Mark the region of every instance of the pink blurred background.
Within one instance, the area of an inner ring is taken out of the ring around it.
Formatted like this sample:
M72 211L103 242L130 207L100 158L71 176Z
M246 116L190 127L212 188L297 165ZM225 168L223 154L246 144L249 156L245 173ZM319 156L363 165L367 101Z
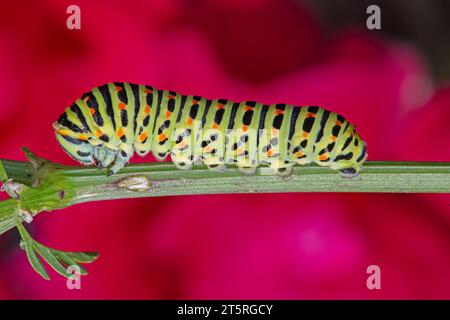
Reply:
M127 81L212 97L319 105L343 114L354 123L367 143L370 160L409 160L450 161L450 87L444 65L423 43L380 31L367 31L364 2L347 1L350 6L327 16L327 1L314 1L242 0L137 0L119 1L105 0L43 1L32 0L25 3L0 1L0 157L24 160L20 147L26 145L39 155L61 163L74 164L57 145L51 125L66 106L92 87L111 81ZM16 230L0 236L0 299L120 299L260 299L345 299L350 298L373 299L450 299L450 195L316 194L299 194L189 196L90 203L39 215L30 228L35 238L49 246L67 250L93 250L101 252L100 260L87 267L91 274L82 279L82 290L66 289L66 281L51 270L52 282L46 282L33 272L18 244ZM69 4L79 4L82 14L82 30L66 29L66 9ZM368 290L366 268L373 263L381 267L382 290ZM357 10L355 21L345 20L339 13ZM392 7L383 2L382 17L392 18ZM408 23L399 22L408 35Z

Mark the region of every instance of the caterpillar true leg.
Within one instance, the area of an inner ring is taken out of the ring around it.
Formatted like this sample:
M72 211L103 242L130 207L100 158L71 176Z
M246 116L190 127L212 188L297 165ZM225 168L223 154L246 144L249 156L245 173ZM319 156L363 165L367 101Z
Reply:
M121 150L116 153L116 156L112 165L109 169L108 173L108 177L116 173L126 165L129 161L133 154L132 152L128 153L124 150L122 148L125 145L121 145Z
M102 161L103 163L103 167L106 168L110 166L116 158L117 154L117 152L118 151L106 148L105 149L106 151Z
M97 166L102 169L103 168L107 167L107 165L105 162L106 159L105 158L107 154L107 149L103 147L100 147L96 146L95 149L96 156L95 157L97 161L98 165Z
M129 161L129 157L125 156L120 152L119 152L116 157L111 167L110 167L108 172L107 175L110 176L116 173L125 166L125 164Z

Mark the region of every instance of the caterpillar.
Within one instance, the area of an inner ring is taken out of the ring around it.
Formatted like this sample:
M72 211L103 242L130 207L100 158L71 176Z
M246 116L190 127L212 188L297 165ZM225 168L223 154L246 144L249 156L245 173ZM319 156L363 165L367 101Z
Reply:
M128 163L134 153L144 156L151 152L157 160L162 161L170 154L172 162L180 169L191 169L195 163L203 163L211 170L223 172L229 164L235 164L243 174L253 174L259 165L267 166L271 174L289 177L295 164L303 165L313 163L339 171L344 178L356 177L367 157L366 145L350 123L342 116L317 106L297 106L285 104L264 104L253 101L234 102L226 99L208 99L193 95L183 95L172 91L158 90L150 86L119 82L114 82L99 86L84 94L69 107L64 112L53 125L59 145L74 159L86 165L95 165L100 168L108 168L107 175L113 175Z

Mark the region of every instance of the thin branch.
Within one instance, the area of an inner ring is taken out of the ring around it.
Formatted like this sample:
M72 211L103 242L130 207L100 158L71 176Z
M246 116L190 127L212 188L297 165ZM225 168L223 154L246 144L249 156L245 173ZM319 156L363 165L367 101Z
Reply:
M277 176L269 175L264 167L259 168L255 176L244 176L234 166L222 174L212 172L203 166L199 166L192 170L177 170L172 163L154 163L129 165L112 177L107 177L105 171L90 167L72 167L59 165L40 158L25 149L29 162L22 162L7 160L0 160L0 177L4 184L4 189L14 198L0 202L0 235L14 227L14 213L19 212L23 221L44 211L50 211L85 202L116 199L182 195L240 193L318 192L366 192L389 193L450 193L450 163L424 162L366 162L360 175L354 179L344 179L336 172L326 167L311 166L296 166L291 179L285 180Z

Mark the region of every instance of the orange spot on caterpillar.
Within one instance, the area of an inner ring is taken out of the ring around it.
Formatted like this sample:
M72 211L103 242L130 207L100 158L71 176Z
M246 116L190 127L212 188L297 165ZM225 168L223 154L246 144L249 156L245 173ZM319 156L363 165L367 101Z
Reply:
M331 136L330 140L332 141L336 141L337 136L336 138L336 136Z
M151 110L151 107L148 105L146 105L144 111L145 114L150 114Z
M123 88L122 87L116 86L115 89L116 92L119 92L123 90Z
M163 134L160 134L158 138L159 140L159 142L166 140L167 138L166 134L162 133Z
M173 95L168 95L168 99L174 99L177 98Z
M200 101L195 99L193 99L192 102L193 105L201 103L200 102Z
M316 116L316 114L311 112L309 112L306 114L306 118L315 118Z
M242 128L243 131L246 132L248 131L249 127L246 125L245 124Z
M205 147L204 150L204 151L209 153L210 152L212 151L212 147L209 145Z
M57 131L58 133L59 134L63 136L65 136L69 135L70 132L67 130L61 129Z
M122 128L117 131L117 136L120 138L122 138L125 134L124 130Z
M153 93L153 90L149 89L145 89L144 92L144 93L148 94Z
M86 96L84 100L86 102L90 101L90 96Z
M165 113L166 117L166 118L170 118L172 114L170 111L166 111L166 115Z
M324 161L328 159L328 156L325 154L324 154L320 156L319 159L320 161Z
M81 140L85 141L88 140L88 136L83 134L82 134L78 136L78 139Z
M300 151L299 151L295 153L295 156L298 157L302 157L304 154L304 152Z
M219 127L220 126L216 123L215 122L212 126L213 129L218 129Z
M95 136L98 138L102 136L103 134L101 130L97 129L95 133Z
M125 110L126 109L126 105L122 102L120 104L119 102L118 108L121 110Z
M93 115L96 113L96 110L93 108L90 108L90 112L92 116Z
M266 153L267 156L270 157L271 157L273 153L272 150L268 150Z
M144 142L147 138L148 136L147 132L143 131L145 132L142 132L139 136L139 140L140 142Z
M309 134L308 132L304 131L301 136L301 137L306 138L308 138Z
M243 109L246 111L253 110L254 108L250 106L247 106Z
M215 107L218 109L223 109L226 107L222 104L219 104Z
M341 122L337 120L335 121L335 125L336 125L340 127L342 126L342 122Z
M277 110L273 113L276 115L284 114L284 110Z
M186 122L188 125L192 125L193 121L194 120L190 117L189 117Z

